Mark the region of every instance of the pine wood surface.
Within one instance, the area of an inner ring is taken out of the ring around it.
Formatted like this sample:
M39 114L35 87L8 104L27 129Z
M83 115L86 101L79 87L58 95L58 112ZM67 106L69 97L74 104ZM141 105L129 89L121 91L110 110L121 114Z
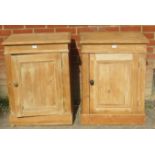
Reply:
M69 56L68 41L70 40L69 33L60 33L58 34L44 34L32 36L33 35L24 35L11 36L4 42L5 46L5 59L7 70L7 81L9 98L10 110L10 123L14 125L28 125L67 124L72 124L72 117L71 98L70 91ZM39 43L36 48L32 48L33 43ZM52 44L45 44L50 43Z
M134 44L138 43L142 44L143 42L143 44L148 43L148 39L146 39L146 38L142 33L138 32L90 32L92 33L88 32L81 32L80 35L80 43L83 44L109 44L118 43L123 44L125 43L130 44Z
M81 124L86 124L140 124L144 123L145 119L144 98L145 75L146 57L146 47L147 39L140 33L104 32L102 33L81 33L81 41L82 69L82 94ZM89 83L93 80L94 84Z
M65 43L69 43L70 41L70 36L71 34L67 32L62 32L58 33L44 33L38 34L40 33L24 34L14 34L8 37L3 43L3 45L20 45L37 44L48 44Z

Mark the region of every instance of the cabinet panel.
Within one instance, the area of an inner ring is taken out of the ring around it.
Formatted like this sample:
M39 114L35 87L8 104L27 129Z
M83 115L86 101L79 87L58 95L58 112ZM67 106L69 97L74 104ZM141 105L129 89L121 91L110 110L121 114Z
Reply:
M90 85L90 112L93 113L109 113L107 112L114 113L128 113L132 112L132 90L131 92L132 84L132 54L90 54L90 80L94 80L94 85Z
M27 116L45 115L63 113L63 109L62 80L61 74L62 70L61 65L61 55L59 54L39 54L35 55L32 54L28 55L16 55L12 56L13 68L12 67L14 90L14 94L16 102L16 112L18 117Z

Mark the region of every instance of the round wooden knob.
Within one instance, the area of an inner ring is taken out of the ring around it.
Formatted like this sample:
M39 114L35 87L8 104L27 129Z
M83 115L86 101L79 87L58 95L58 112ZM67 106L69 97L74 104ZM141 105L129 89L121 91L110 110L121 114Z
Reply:
M90 80L90 85L94 85L94 80Z
M17 82L14 82L14 87L18 87L19 86Z

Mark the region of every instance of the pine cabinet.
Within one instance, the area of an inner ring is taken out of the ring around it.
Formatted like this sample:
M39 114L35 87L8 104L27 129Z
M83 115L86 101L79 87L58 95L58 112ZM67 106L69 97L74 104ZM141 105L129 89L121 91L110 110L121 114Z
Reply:
M52 33L50 34L25 34L13 35L8 38L3 44L5 45L5 57L7 69L7 76L9 97L10 107L10 123L16 125L35 125L58 124L72 124L71 100L70 91L70 83L69 60L69 53L68 44L70 41L70 33Z
M145 58L146 52L146 44L148 41L141 33L127 32L102 32L98 33L94 32L90 33L81 33L80 36L81 49L82 65L82 101L80 119L82 124L140 124L144 123L145 117L144 101L145 79L145 68L146 62Z

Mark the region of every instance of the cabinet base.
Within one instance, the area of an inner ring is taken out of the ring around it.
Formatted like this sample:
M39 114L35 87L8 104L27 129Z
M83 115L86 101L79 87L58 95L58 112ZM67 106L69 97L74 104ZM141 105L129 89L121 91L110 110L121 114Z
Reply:
M10 115L10 119L9 117L11 125L20 125L18 126L23 125L71 125L72 123L72 116L71 114L68 114L64 115L54 115L42 116L26 117L20 117L20 118Z
M80 116L80 120L81 124L86 125L103 125L101 124L106 125L133 125L137 124L141 125L144 124L145 120L145 115L141 114L124 115L109 115L93 114L81 114Z

